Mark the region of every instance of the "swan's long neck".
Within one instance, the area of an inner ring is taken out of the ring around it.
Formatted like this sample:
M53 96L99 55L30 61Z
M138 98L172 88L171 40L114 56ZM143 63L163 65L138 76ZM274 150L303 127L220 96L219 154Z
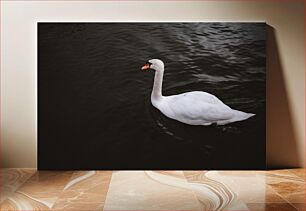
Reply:
M151 97L152 100L160 100L162 97L162 86L164 70L163 68L161 69L159 69L155 71L154 83L152 92Z

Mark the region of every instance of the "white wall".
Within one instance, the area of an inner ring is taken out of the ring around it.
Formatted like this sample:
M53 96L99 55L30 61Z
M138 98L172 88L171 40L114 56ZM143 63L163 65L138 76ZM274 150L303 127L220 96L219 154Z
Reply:
M1 1L1 151L2 167L36 167L37 127L37 108L36 47L36 21L43 21L265 21L274 28L274 32L270 32L268 42L268 119L267 152L268 164L275 166L303 166L305 155L305 110L305 103L304 99L305 93L305 60L304 5L303 1L226 1L170 1L166 2L158 1L118 1L114 2L104 1Z

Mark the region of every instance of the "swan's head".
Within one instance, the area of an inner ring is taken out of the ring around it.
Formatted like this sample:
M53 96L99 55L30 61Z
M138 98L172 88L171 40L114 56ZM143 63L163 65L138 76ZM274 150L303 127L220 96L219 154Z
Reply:
M163 71L164 69L164 64L161 60L157 59L150 59L152 60L148 60L145 64L146 65L143 65L141 69L144 70L153 69L157 71Z

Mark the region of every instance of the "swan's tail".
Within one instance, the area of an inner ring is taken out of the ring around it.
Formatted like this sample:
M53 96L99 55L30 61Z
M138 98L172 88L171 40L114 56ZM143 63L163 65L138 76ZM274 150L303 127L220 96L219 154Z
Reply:
M235 111L235 115L232 119L232 122L241 121L245 120L255 115L256 114L243 112L242 111L234 110Z
M217 124L219 125L223 125L239 121L242 121L247 119L255 115L256 114L250 113L246 113L241 111L235 110L233 110L234 114L234 117L230 119L226 120L218 121Z

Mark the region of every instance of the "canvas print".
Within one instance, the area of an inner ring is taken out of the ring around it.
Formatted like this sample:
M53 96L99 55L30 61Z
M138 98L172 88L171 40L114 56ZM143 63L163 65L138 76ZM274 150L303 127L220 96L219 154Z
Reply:
M49 23L39 22L38 27L38 169L68 170L73 169L130 170L146 169L157 170L265 169L266 165L266 40L266 23L203 22L97 23Z

